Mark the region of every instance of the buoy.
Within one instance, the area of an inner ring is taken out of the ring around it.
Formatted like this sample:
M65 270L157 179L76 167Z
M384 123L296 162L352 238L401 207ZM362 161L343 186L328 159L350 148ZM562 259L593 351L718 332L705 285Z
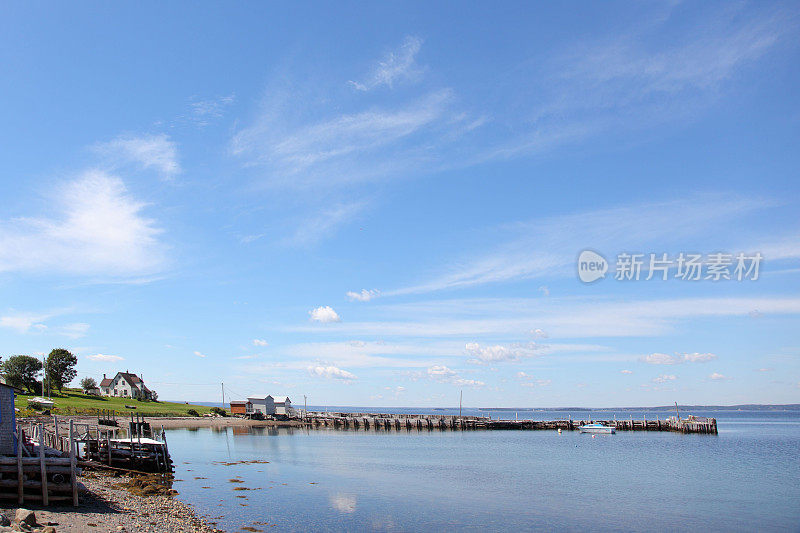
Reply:
M596 435L592 435L592 439L595 439L596 437Z
M560 428L559 427L557 431L559 433L557 434L561 434L562 433L562 429Z

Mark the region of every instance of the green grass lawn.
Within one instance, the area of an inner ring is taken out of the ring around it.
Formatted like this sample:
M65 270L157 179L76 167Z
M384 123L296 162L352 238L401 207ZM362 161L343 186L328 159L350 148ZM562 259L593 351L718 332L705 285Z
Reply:
M140 401L129 398L88 396L84 394L78 389L64 389L62 394L52 394L51 399L55 402L51 414L95 414L97 409L115 410L118 416L130 416L130 413L136 413L147 416L190 416L188 412L192 408L201 415L210 412L210 407L183 403ZM21 410L18 416L24 416L40 414L40 412L28 408L28 400L36 395L23 394L16 397L15 406ZM135 406L136 409L127 408L126 405Z

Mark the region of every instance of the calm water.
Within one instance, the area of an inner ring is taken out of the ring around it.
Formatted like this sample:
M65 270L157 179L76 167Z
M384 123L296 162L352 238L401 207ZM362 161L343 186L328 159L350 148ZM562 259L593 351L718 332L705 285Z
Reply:
M170 450L176 462L179 496L225 530L236 531L244 525L266 530L319 531L401 531L470 530L513 531L534 529L595 530L629 530L800 531L800 413L696 412L718 418L719 436L632 432L598 437L572 432L529 431L407 432L242 428L213 431L209 429L167 431ZM568 413L520 413L520 418L564 418ZM256 459L270 463L223 465L227 462ZM614 413L595 411L593 418L613 418ZM575 413L572 418L588 418L588 413ZM632 413L617 413L620 418L629 418ZM255 490L232 490L238 486ZM238 477L243 483L227 481Z

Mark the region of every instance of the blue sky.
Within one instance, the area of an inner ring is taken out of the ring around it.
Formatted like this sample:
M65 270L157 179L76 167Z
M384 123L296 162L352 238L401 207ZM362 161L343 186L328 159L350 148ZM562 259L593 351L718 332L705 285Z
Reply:
M457 404L460 389L468 406L658 405L672 403L787 403L800 401L800 225L798 221L800 10L795 3L582 3L569 5L384 3L304 4L6 3L0 21L0 195L0 346L3 356L67 347L79 356L79 378L128 369L140 373L163 399L218 400L221 381L236 395L283 393L319 405L449 406ZM762 254L757 280L658 279L614 280L616 257L621 253L658 254ZM586 285L577 278L576 257L589 248L609 261L607 277Z

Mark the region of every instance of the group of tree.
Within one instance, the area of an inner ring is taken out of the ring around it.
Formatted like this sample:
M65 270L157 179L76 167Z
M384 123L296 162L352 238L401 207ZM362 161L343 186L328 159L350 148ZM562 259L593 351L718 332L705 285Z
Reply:
M4 361L0 365L7 384L26 390L32 394L42 394L47 386L51 389L58 389L59 393L63 391L63 387L70 383L77 375L76 365L78 361L76 356L64 348L58 348L51 351L47 357L44 364L35 357L24 355L13 356ZM44 369L45 373L44 381L40 382L37 375Z

